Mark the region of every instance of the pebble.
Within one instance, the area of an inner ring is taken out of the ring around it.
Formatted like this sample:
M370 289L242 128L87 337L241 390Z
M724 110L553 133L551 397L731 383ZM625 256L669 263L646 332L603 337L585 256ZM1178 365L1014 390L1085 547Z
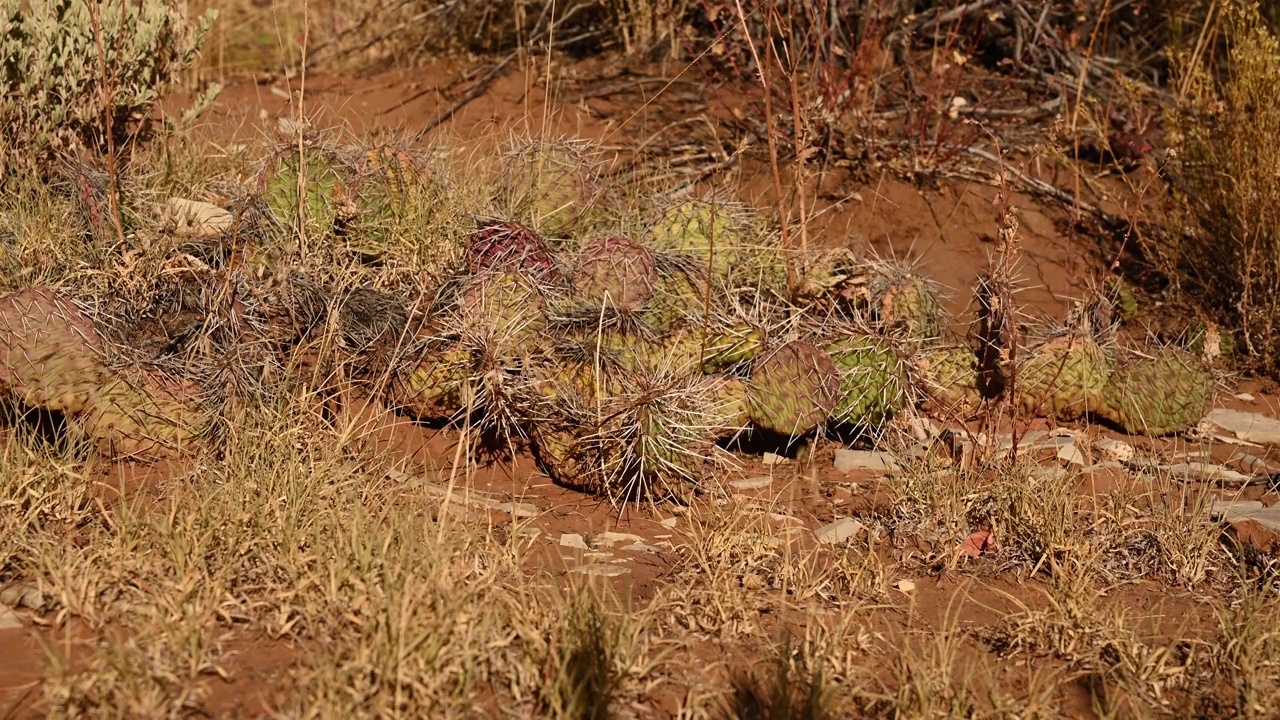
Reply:
M896 588L900 591L908 594L915 591L916 585L913 580L906 579L897 581Z
M676 527L678 520L679 519L675 517L663 519L659 524L663 527L668 529L672 529Z
M833 522L816 529L814 533L817 542L821 544L834 544L843 542L859 534L864 528L862 523L851 518L841 518Z
M1280 444L1280 421L1261 414L1218 408L1210 412L1204 419L1210 423L1231 432L1240 440L1266 444Z
M583 550L588 550L589 548L582 535L576 534L561 534L558 544L562 547L566 547Z
M762 464L768 467L784 464L789 462L788 458L776 454L771 452L765 452L762 458Z
M1233 395L1237 399L1246 402L1254 402L1255 398L1252 394L1243 392Z
M1135 456L1136 452L1134 446L1121 440L1110 438L1101 438L1093 443L1094 449L1105 458L1112 461L1125 461L1130 460Z
M897 460L892 455L882 452L839 449L835 451L834 465L837 470L843 473L847 473L857 470L883 472L901 472L901 467Z
M753 478L741 479L732 481L728 484L733 488L741 490L755 490L767 488L772 484L773 478L769 476L759 476Z

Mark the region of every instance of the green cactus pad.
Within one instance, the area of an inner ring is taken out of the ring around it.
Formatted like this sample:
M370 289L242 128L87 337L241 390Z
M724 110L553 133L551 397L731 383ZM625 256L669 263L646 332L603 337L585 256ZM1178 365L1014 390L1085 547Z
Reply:
M982 398L978 388L978 365L976 355L972 349L964 346L938 346L921 349L911 357L911 367L917 388L921 391L924 409L944 417L968 418L981 406Z
M826 349L841 374L841 397L831 415L834 423L878 430L903 408L905 397L902 367L896 353L887 343L872 336L852 336L831 344Z
M49 289L35 288L11 294L0 300L0 386L6 387L27 405L65 413L76 413L82 411L110 375L103 362L103 341L94 326L68 299Z
M1181 349L1169 347L1159 349L1150 356L1134 359L1120 365L1104 388L1102 405L1097 414L1131 433L1157 436L1188 431L1197 425L1211 405L1215 389L1214 377L1195 356Z
M1022 412L1063 420L1077 419L1101 407L1101 395L1115 365L1109 355L1090 337L1069 335L1053 338L1019 355L1015 387L1018 404Z
M108 457L142 460L155 460L175 457L198 450L200 439L210 431L213 416L205 404L200 386L188 380L171 377L140 366L130 366L119 370L94 395L83 414L85 431L96 443L100 453Z
M801 341L793 341L774 350L757 361L752 373L748 389L748 405L752 421L759 428L780 434L795 437L811 432L826 420L841 398L841 374L829 355L811 344Z

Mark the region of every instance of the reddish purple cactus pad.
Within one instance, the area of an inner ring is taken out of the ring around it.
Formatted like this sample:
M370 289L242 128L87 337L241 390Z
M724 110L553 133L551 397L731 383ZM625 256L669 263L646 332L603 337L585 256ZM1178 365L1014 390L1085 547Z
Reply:
M554 270L555 264L546 241L536 232L515 222L492 219L482 219L477 222L477 230L472 233L467 253L468 270L473 274L489 271L516 270L536 276L547 274Z

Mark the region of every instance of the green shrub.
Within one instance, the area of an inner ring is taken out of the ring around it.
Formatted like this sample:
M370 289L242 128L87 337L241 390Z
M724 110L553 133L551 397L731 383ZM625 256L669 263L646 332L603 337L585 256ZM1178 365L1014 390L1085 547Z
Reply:
M183 70L191 66L217 13L211 10L193 25L173 0L96 0L100 38L87 0L0 0L0 178L6 169L45 167L50 155L83 146L98 150L106 146L109 126L117 147L122 147L146 125L155 104ZM104 102L104 79L109 102Z
M1255 6L1226 5L1221 20L1226 49L1222 66L1214 67L1210 54L1175 53L1173 60L1183 94L1167 116L1172 160L1169 167L1174 201L1187 221L1147 249L1214 319L1236 330L1257 369L1280 370L1280 171L1280 41L1270 32Z

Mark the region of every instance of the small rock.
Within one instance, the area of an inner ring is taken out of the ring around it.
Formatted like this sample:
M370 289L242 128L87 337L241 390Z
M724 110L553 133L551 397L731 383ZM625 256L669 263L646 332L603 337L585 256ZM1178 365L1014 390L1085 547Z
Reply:
M21 628L23 624L22 620L12 609L7 606L0 605L0 630L15 629Z
M1076 438L1072 436L1050 436L1030 445L1029 449L1034 451L1043 450L1056 450L1065 447L1074 445L1076 442Z
M1244 412L1222 408L1218 408L1210 412L1205 419L1215 425L1231 432L1240 440L1268 444L1280 444L1280 421L1258 413Z
M1071 465L1078 465L1082 466L1086 464L1086 460L1082 452L1073 444L1062 446L1057 453L1057 458Z
M658 554L662 551L661 548L650 545L641 542L637 542L626 546L622 549L634 552L639 552L653 554Z
M601 545L612 546L619 543L634 543L643 542L644 538L638 535L608 531L598 534L593 538L594 544Z
M1254 402L1255 398L1252 394L1244 392L1233 395L1237 399L1246 402Z
M1134 446L1121 440L1110 438L1100 438L1093 445L1094 449L1107 460L1123 462L1132 459L1136 453Z
M862 523L851 518L842 518L816 529L814 533L817 542L823 544L834 544L843 542L859 534L864 527Z
M43 593L36 586L25 583L19 583L0 589L0 604L15 608L21 607L33 610L42 610L44 603Z
M768 467L780 465L789 462L788 458L776 454L771 452L765 452L762 458L762 464Z
M857 470L877 472L901 472L901 467L895 458L888 453L845 449L837 449L835 453L835 459L834 464L837 470L843 473L847 473Z
M517 532L517 536L535 539L541 535L542 531L540 528L526 525L527 526L520 527Z
M896 588L901 592L909 594L915 591L916 587L914 581L907 579L897 581Z
M761 476L752 478L735 480L728 483L731 487L741 490L755 490L767 488L772 484L773 478L769 476Z
M906 423L906 428L909 435L914 439L920 442L928 442L938 437L941 431L933 421L927 418L911 418Z
M673 517L662 520L659 524L663 527L669 529L675 528L679 518Z
M180 237L197 238L215 238L230 230L234 222L232 213L218 206L204 202L175 197L169 199L160 212L160 224L163 229Z
M566 547L583 550L588 550L589 548L582 535L576 534L561 534L558 544L562 547Z
M612 563L593 563L574 568L571 572L589 575L607 577L614 577L626 574L631 572L629 568Z

